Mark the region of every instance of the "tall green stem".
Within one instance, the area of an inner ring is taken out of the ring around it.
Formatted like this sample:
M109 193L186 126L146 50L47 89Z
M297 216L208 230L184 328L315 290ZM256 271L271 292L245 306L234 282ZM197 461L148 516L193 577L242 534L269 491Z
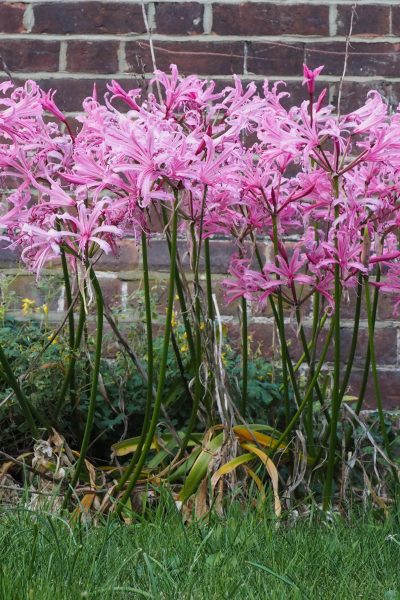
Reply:
M289 392L288 377L288 362L287 347L284 329L284 315L282 294L280 288L277 293L278 301L278 316L280 324L278 328L280 339L282 359L282 373L284 389L284 401L286 425L288 424L290 417ZM279 267L278 256L278 234L277 217L274 213L272 216L273 232L273 240L275 260L276 266ZM277 275L277 279L280 279L279 275Z
M368 345L365 361L364 370L360 392L356 407L354 412L358 415L361 411L365 395L370 369L370 362L371 358L370 353L370 346ZM377 285L374 290L374 293L372 305L372 335L374 335L378 304L379 296L379 288ZM375 280L378 283L381 277L381 270L378 264Z
M200 372L202 360L202 351L201 332L200 328L201 322L201 313L199 271L199 262L200 244L197 245L194 231L192 228L192 242L193 260L195 267L194 275L195 317L195 361L194 366L195 372L194 395L191 413L182 444L178 457L178 460L183 456L186 449L197 419L197 414L200 403L203 388L200 377Z
M344 376L342 382L339 395L339 403L342 403L346 390L351 374L357 345L361 308L363 277L362 273L359 273L357 291L354 319L354 325L348 360ZM330 420L320 444L319 450L316 456L316 463L318 464L327 439L330 435ZM346 438L346 444L350 441Z
M184 290L182 284L181 278L179 273L178 264L176 264L175 271L175 283L181 309L181 312L190 354L193 366L195 362L195 352L194 341L191 324L188 315L188 309L185 298ZM162 216L165 228L168 224L168 218L166 210L164 206L162 206ZM167 242L170 258L171 260L171 242L168 230L167 232Z
M208 317L211 322L214 318L214 310L212 294L212 274L211 265L210 246L210 242L209 238L205 238L204 243L205 267L206 273L207 299L208 309Z
M242 415L245 420L246 417L247 408L248 392L248 331L247 308L247 301L243 296L241 300L242 314L242 381Z
M129 498L139 477L153 440L163 396L166 373L168 354L172 325L172 320L174 296L175 273L176 265L177 239L178 211L178 193L174 191L175 200L174 201L172 225L171 246L171 253L168 300L162 354L159 371L159 375L155 401L151 420L142 451L128 484L124 494L118 503L116 509L117 514L121 514L122 510Z
M357 344L358 335L361 310L362 291L363 281L363 276L360 271L358 278L358 283L356 293L356 301L354 317L354 322L353 331L349 354L348 360L345 372L340 391L340 400L342 400L345 394L352 370Z
M276 442L272 449L272 453L278 449L281 443L283 443L294 427L306 406L312 396L315 384L318 379L320 372L325 361L327 352L330 344L334 329L333 322L326 337L324 346L321 353L320 359L315 370L312 378L308 386L303 399L299 405L297 410L284 431Z
M327 471L324 489L323 510L326 511L329 507L332 501L333 483L334 470L337 441L337 429L340 405L340 307L341 297L340 266L337 261L334 271L334 293L335 311L333 319L334 331L334 363L331 418L330 425L330 439L328 455L328 462ZM334 176L333 181L334 197L338 199L339 193L339 185L338 176ZM339 218L339 211L338 206L335 206L335 219ZM336 251L338 249L338 240L336 235L335 242Z
M128 467L119 481L116 488L116 492L120 491L131 475L141 455L147 432L149 428L151 409L153 394L154 366L153 340L152 325L151 300L149 277L147 242L146 232L142 232L141 240L142 250L142 262L144 286L147 342L147 385L145 410L139 443Z
M71 351L74 347L75 328L74 321L74 315L73 310L70 310L73 302L71 286L67 262L65 253L63 249L61 249L61 261L64 281L64 285L66 296L68 313L69 335L69 343Z
M77 355L81 344L84 326L86 318L85 303L83 298L81 296L78 325L75 336L74 334L74 343L72 347L70 359L67 370L57 402L54 415L56 422L60 414L60 412L65 402L67 391L70 386L71 377L72 377L75 370ZM74 413L75 405L76 404L71 402ZM73 400L73 395L71 395L71 401ZM74 385L73 389L75 389Z
M391 452L389 439L384 420L383 406L376 361L374 338L374 328L370 292L368 278L366 275L365 280L365 294L368 325L369 343L370 357L375 396L378 412L379 421L385 449L388 457L391 458Z
M312 379L314 373L315 367L314 363L315 359L318 334L318 327L320 304L320 295L317 291L314 296L313 309L313 315L312 336L311 343L312 353L307 360L309 364L309 379ZM305 421L307 425L306 429L308 438L308 444L312 455L315 455L315 449L313 431L313 399L308 404L307 413ZM307 358L306 348L308 352L308 345L306 343L304 350Z
M97 329L96 334L95 353L93 367L91 389L85 427L78 460L76 464L73 478L64 500L63 507L67 506L72 492L78 481L84 463L93 425L95 410L102 348L103 330L103 313L104 305L102 293L98 280L92 267L90 269L90 277L94 290L96 301L96 323Z

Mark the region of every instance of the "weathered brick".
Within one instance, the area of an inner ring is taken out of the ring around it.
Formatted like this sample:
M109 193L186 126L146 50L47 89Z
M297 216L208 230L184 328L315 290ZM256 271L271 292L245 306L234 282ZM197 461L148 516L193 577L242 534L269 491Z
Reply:
M400 6L398 5L392 7L392 34L396 36L400 36Z
M121 281L117 278L103 277L100 272L99 281L101 288L104 300L107 306L111 307L116 307L120 306L121 302Z
M111 271L115 272L132 270L138 267L139 263L139 253L137 245L133 239L121 239L117 245L117 255L111 254L103 254L97 265L97 269L103 271Z
M400 404L400 373L397 371L389 371L382 369L378 373L381 392L383 405L385 409L398 409ZM376 396L371 374L370 373L367 385L363 409L377 409ZM361 370L353 370L350 379L348 390L348 394L357 396L360 392L363 375L363 371Z
M102 2L93 2L88 1L69 3L65 2L49 3L34 5L34 22L33 33L66 34L115 34L144 33L146 29L143 20L141 4Z
M113 73L118 71L118 42L110 41L74 41L68 41L67 52L67 70L71 72L108 73Z
M247 71L252 73L267 76L283 76L288 75L290 76L297 75L301 76L304 53L304 44L266 43L253 42L248 44L248 52Z
M204 5L194 2L186 2L182 3L176 2L156 3L156 32L161 34L176 35L182 35L186 34L190 35L202 33L203 29L203 17Z
M383 81L372 81L369 83L364 83L347 81L343 82L341 100L341 112L345 114L361 107L365 102L369 91L374 89L380 92L392 107L397 107L398 103L393 92L393 84ZM331 98L332 103L336 108L338 100L339 82L331 85L332 94Z
M217 4L213 6L213 29L214 33L225 35L242 35L247 37L254 35L329 35L329 6L307 5L287 6L279 4L249 3L240 4Z
M355 16L353 22L352 35L365 36L381 36L388 35L390 31L390 7L382 5L365 5L359 4L356 9ZM352 6L348 5L337 6L337 35L347 35L349 31L352 11Z
M397 77L400 70L400 43L379 42L375 43L357 42L352 42L349 51L347 67L347 77L356 76L382 76ZM317 65L324 64L323 74L341 76L343 69L343 64L345 56L345 42L321 43L317 43L306 44L305 57L307 64Z
M23 18L26 6L22 3L18 2L14 3L3 2L0 6L0 33L20 33L24 31Z
M74 79L66 77L65 79L58 79L50 78L37 80L38 84L46 91L50 89L57 90L56 101L60 109L67 112L82 111L82 102L86 97L91 95L93 90L93 85L96 84L96 88L100 99L106 90L106 81L101 79L84 78Z
M195 73L201 75L220 75L239 74L243 73L244 51L244 43L238 42L198 42L194 41L184 42L161 42L157 40L154 45L158 69L169 70L170 63L175 63L183 74ZM149 48L149 43L145 41L126 42L126 59L132 71L137 71L137 57L141 57L146 67L146 72L151 72L153 68Z
M50 72L58 70L60 43L53 41L31 40L11 40L3 41L0 41L0 54L4 59L10 71L18 74L18 72L26 72L45 71Z
M232 241L227 239L225 240L211 240L210 245L211 268L214 273L225 274L228 268L232 254L235 252L235 247ZM158 271L168 271L170 265L168 248L166 241L158 239L150 242L148 250L148 258L150 269ZM178 248L183 266L190 267L190 261L188 253L188 242L178 241ZM202 271L204 267L204 258L202 254L199 265Z

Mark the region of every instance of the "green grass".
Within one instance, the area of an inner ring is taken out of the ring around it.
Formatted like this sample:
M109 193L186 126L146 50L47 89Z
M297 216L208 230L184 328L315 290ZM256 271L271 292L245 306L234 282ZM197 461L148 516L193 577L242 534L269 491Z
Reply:
M330 525L307 520L292 527L282 524L277 528L271 517L233 505L225 521L213 517L209 523L194 523L185 527L173 507L155 510L149 519L130 526L122 525L112 518L96 528L85 524L71 526L61 518L44 512L36 513L23 509L4 509L0 514L0 600L73 600L83 598L124 600L145 598L175 600L234 600L292 599L389 600L400 599L400 529L397 516L381 522L369 516L359 517L348 523L336 517Z

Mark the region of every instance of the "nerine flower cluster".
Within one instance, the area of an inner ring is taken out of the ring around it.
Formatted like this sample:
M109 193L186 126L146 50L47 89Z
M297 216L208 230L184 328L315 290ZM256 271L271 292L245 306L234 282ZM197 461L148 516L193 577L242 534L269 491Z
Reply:
M262 304L279 290L285 300L298 305L317 291L326 299L326 307L334 308L334 269L339 264L341 285L345 290L355 287L360 273L367 276L378 262L382 268L381 288L394 293L396 304L400 302L399 200L400 182L400 111L391 114L381 95L371 90L362 108L340 117L326 101L326 91L315 97L315 80L321 69L304 69L305 99L300 106L292 106L284 83L264 84L259 91L253 82L245 88L237 77L232 86L217 92L215 84L193 76L181 77L173 64L170 73L156 72L151 93L143 94L141 88L126 91L115 81L109 84L106 96L100 101L95 93L84 101L76 134L54 101L54 92L45 93L33 80L18 88L10 82L0 84L0 169L2 196L0 207L0 234L3 246L19 250L24 263L37 273L64 250L72 266L93 264L102 253L117 252L119 238L155 231L155 216L162 206L170 209L178 197L180 230L195 228L201 236L225 235L233 239L237 249L231 263L227 291L231 298L243 297ZM255 243L270 241L269 258L259 266L255 258ZM290 246L284 241L291 235Z

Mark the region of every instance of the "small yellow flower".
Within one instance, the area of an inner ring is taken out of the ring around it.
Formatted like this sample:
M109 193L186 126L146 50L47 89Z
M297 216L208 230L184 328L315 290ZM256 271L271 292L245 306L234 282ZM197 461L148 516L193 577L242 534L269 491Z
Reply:
M203 322L201 322L199 327L202 332L205 328L205 323Z
M176 313L177 312L173 311L171 320L171 324L172 328L175 328L177 324Z
M25 298L21 300L22 313L25 315L29 314L33 309L35 305L35 301L28 298Z
M49 311L48 305L47 304L43 304L41 308L44 314L47 315L48 315Z
M187 344L183 344L180 348L180 352L183 353L187 352L188 350L188 346Z
M56 345L58 342L58 336L56 336L52 342L53 345ZM52 339L53 335L54 334L51 334L47 336L47 339L50 341Z

